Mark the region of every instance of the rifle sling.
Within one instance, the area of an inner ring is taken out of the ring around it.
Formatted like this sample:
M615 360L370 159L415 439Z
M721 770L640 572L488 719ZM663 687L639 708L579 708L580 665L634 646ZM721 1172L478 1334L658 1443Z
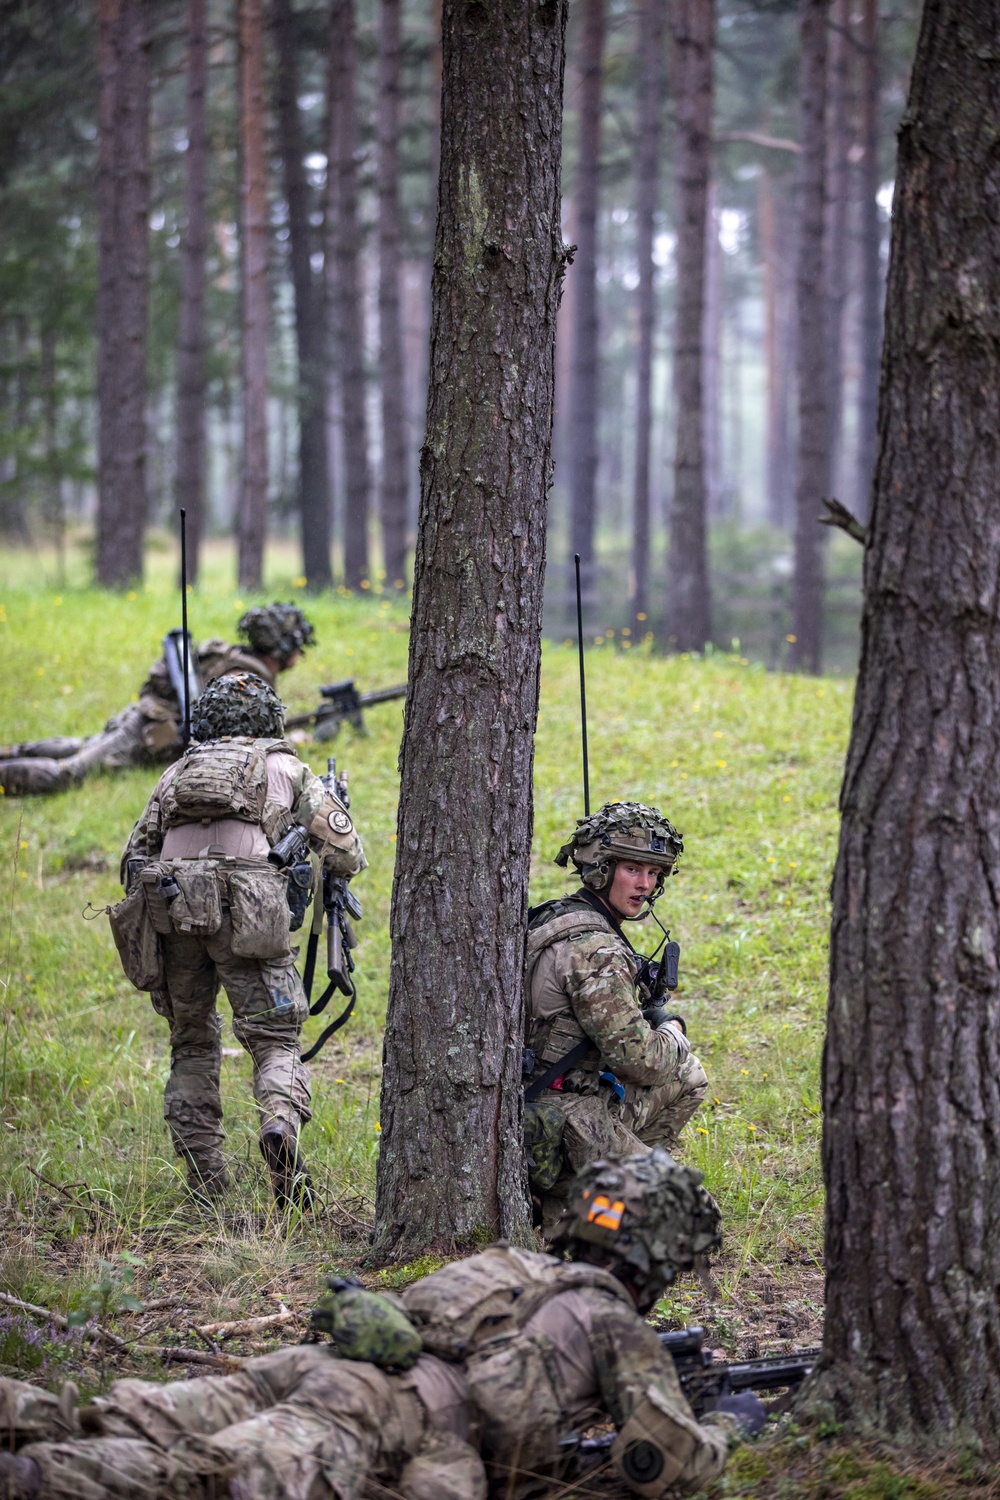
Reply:
M357 996L356 987L352 983L352 990L347 1004L339 1016L323 1031L318 1039L310 1049L301 1055L301 1062L308 1063L319 1052L332 1035L349 1020L353 1012ZM331 982L321 1003L325 1004L334 987Z
M547 1068L541 1077L531 1083L526 1090L524 1100L526 1104L530 1104L559 1077L583 1060L595 1047L589 1038L584 1038L581 1042L577 1043L573 1049Z

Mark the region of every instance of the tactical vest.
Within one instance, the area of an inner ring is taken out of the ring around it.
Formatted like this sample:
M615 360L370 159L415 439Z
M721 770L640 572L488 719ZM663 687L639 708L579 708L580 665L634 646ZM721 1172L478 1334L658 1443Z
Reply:
M298 756L295 747L282 739L256 740L243 737L226 738L190 747L161 797L159 825L162 834L174 827L198 822L207 823L230 818L259 825L272 845L291 825L290 811L267 799L267 757L280 751Z
M530 1008L530 985L535 968L543 952L556 943L572 937L593 933L618 937L610 921L585 902L569 897L542 903L531 915L525 954L525 990ZM587 1036L568 1003L565 1010L547 1019L527 1015L525 1045L534 1051L536 1059L536 1076L548 1065L571 1052ZM574 1064L574 1071L593 1072L599 1068L600 1060L595 1048L592 1056Z
M486 1344L519 1332L545 1302L565 1291L591 1286L633 1306L624 1288L609 1272L588 1264L562 1261L541 1253L521 1250L499 1243L476 1255L450 1264L412 1284L401 1295L406 1312L421 1335L424 1350L448 1361L466 1360L483 1351Z

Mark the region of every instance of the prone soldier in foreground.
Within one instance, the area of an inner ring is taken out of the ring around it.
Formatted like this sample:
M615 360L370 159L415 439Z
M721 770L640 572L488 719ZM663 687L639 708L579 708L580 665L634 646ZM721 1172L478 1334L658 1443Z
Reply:
M0 784L8 795L38 794L63 791L99 768L110 770L174 760L183 752L183 672L177 640L178 630L165 640L165 655L153 665L136 701L112 717L102 731L83 739L62 737L7 746L0 754ZM228 672L249 670L273 688L279 673L291 669L314 639L314 629L301 610L290 604L276 603L251 609L238 621L242 644L232 645L215 637L194 650L190 670L193 681L192 701L198 691Z
M0 1492L15 1500L96 1500L97 1496L231 1495L241 1500L360 1500L369 1478L406 1500L528 1500L566 1476L566 1440L586 1425L610 1421L617 1429L610 1462L630 1492L657 1500L675 1488L697 1489L721 1473L737 1430L760 1431L764 1412L752 1394L726 1398L699 1422L682 1394L672 1359L643 1317L681 1271L702 1267L719 1240L719 1212L694 1172L655 1150L640 1157L592 1163L579 1177L555 1247L565 1259L499 1245L423 1277L394 1300L336 1280L312 1318L334 1338L247 1360L238 1374L166 1384L125 1379L81 1411L71 1386L58 1397L21 1382L0 1380L0 1437L18 1452L0 1455Z
M334 876L350 878L366 865L361 843L345 808L283 738L283 707L275 692L256 675L242 671L221 676L197 699L192 719L193 744L182 759L164 771L127 844L121 864L127 895L111 912L113 932L128 979L149 992L155 1010L169 1021L172 1066L165 1090L165 1116L177 1153L187 1162L189 1183L197 1193L214 1198L226 1189L220 1088L221 1022L214 1002L221 981L232 1006L234 1034L254 1060L253 1087L260 1115L261 1146L279 1206L309 1199L308 1177L297 1145L300 1126L310 1119L310 1086L298 1043L308 1004L290 945L289 874L268 860L269 852L295 824L306 828L311 849Z
M674 1151L680 1131L705 1097L708 1080L687 1039L683 1022L661 1006L643 1014L652 993L642 963L622 929L622 922L647 916L683 848L680 834L656 809L637 803L610 803L582 821L557 856L557 864L572 862L581 875L582 889L564 898L546 902L530 911L526 950L525 1127L531 1187L546 1235L559 1219L575 1171L594 1158L656 1146Z

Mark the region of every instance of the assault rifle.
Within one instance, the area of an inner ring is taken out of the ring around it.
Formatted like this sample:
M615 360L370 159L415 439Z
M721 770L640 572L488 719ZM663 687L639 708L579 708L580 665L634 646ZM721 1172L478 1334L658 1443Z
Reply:
M358 944L350 919L362 920L362 907L345 879L323 869L323 909L327 924L327 986L317 1001L310 1005L310 1016L322 1013L336 989L348 996L348 1003L336 1020L327 1027L313 1046L301 1059L306 1062L316 1055L332 1034L350 1019L356 1000L356 989L352 976L355 967L351 951ZM269 851L268 860L279 868L289 872L289 900L292 911L292 931L300 927L312 895L307 828L295 824ZM322 918L317 911L309 938L303 982L307 997L311 1001ZM347 773L337 774L335 757L329 757L327 774L319 779L346 809L350 804ZM303 897L305 886L303 867L310 870L309 886Z
M681 1330L661 1332L658 1338L672 1356L682 1390L697 1418L715 1409L722 1398L742 1392L796 1391L819 1357L819 1349L808 1349L789 1356L781 1355L734 1363L714 1360L712 1351L704 1348L705 1328L692 1326ZM593 1438L582 1438L573 1432L561 1441L563 1452L593 1461L607 1455L618 1434L612 1431Z
M405 684L359 694L353 678L323 686L319 689L322 701L313 711L288 717L285 722L285 730L312 727L315 739L322 741L335 739L344 721L348 723L359 733L365 733L363 710L376 704L405 698L407 688Z

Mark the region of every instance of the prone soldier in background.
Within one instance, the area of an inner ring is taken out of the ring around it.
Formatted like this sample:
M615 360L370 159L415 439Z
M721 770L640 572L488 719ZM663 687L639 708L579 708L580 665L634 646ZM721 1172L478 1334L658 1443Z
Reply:
M239 1500L356 1500L375 1492L411 1500L529 1500L572 1476L579 1434L590 1425L611 1422L618 1430L607 1450L617 1479L633 1494L663 1500L678 1489L701 1489L723 1471L732 1437L760 1432L765 1412L753 1394L724 1395L699 1420L683 1394L671 1356L643 1316L681 1272L702 1268L719 1241L719 1211L694 1172L657 1150L630 1159L594 1162L580 1174L552 1256L499 1244L417 1280L397 1298L334 1279L312 1318L315 1330L330 1333L334 1345L310 1343L247 1360L237 1374L166 1383L123 1379L81 1410L71 1385L59 1397L17 1380L0 1380L0 1440L18 1451L0 1454L0 1493L14 1500L96 1500L96 1496L232 1496Z
M637 803L610 803L582 821L557 856L557 864L572 862L581 875L582 889L566 897L541 904L530 912L526 949L525 1132L532 1195L543 1232L549 1233L562 1211L574 1170L611 1152L634 1152L653 1145L674 1151L679 1134L707 1092L708 1078L689 1045L683 1020L652 1001L657 979L626 937L621 924L648 915L684 846L680 834L656 809ZM677 946L668 943L658 977L675 986Z
M163 773L127 844L121 865L127 897L111 910L112 929L127 977L140 989L149 990L154 1008L169 1021L172 1066L165 1090L165 1116L177 1152L187 1163L189 1185L201 1197L216 1197L227 1189L220 1089L221 1023L215 1003L220 981L232 1005L234 1034L253 1059L253 1086L260 1117L260 1142L279 1207L310 1201L309 1179L298 1146L299 1127L310 1119L310 1086L300 1055L299 1035L309 1007L290 946L289 874L268 859L269 853L296 824L306 828L311 849L334 876L349 878L366 866L361 844L345 806L298 757L294 746L283 739L283 707L274 690L253 673L232 671L211 684L198 699L192 715L192 747Z
M136 701L112 717L101 732L83 739L59 737L0 748L0 784L8 796L58 792L78 783L97 768L115 770L137 765L174 761L182 752L183 686L179 630L166 637L164 656L153 665ZM304 649L315 642L314 628L295 605L277 603L248 610L237 625L243 643L235 646L215 637L193 650L189 671L192 704L205 686L230 671L250 671L274 688L278 674L294 667Z

